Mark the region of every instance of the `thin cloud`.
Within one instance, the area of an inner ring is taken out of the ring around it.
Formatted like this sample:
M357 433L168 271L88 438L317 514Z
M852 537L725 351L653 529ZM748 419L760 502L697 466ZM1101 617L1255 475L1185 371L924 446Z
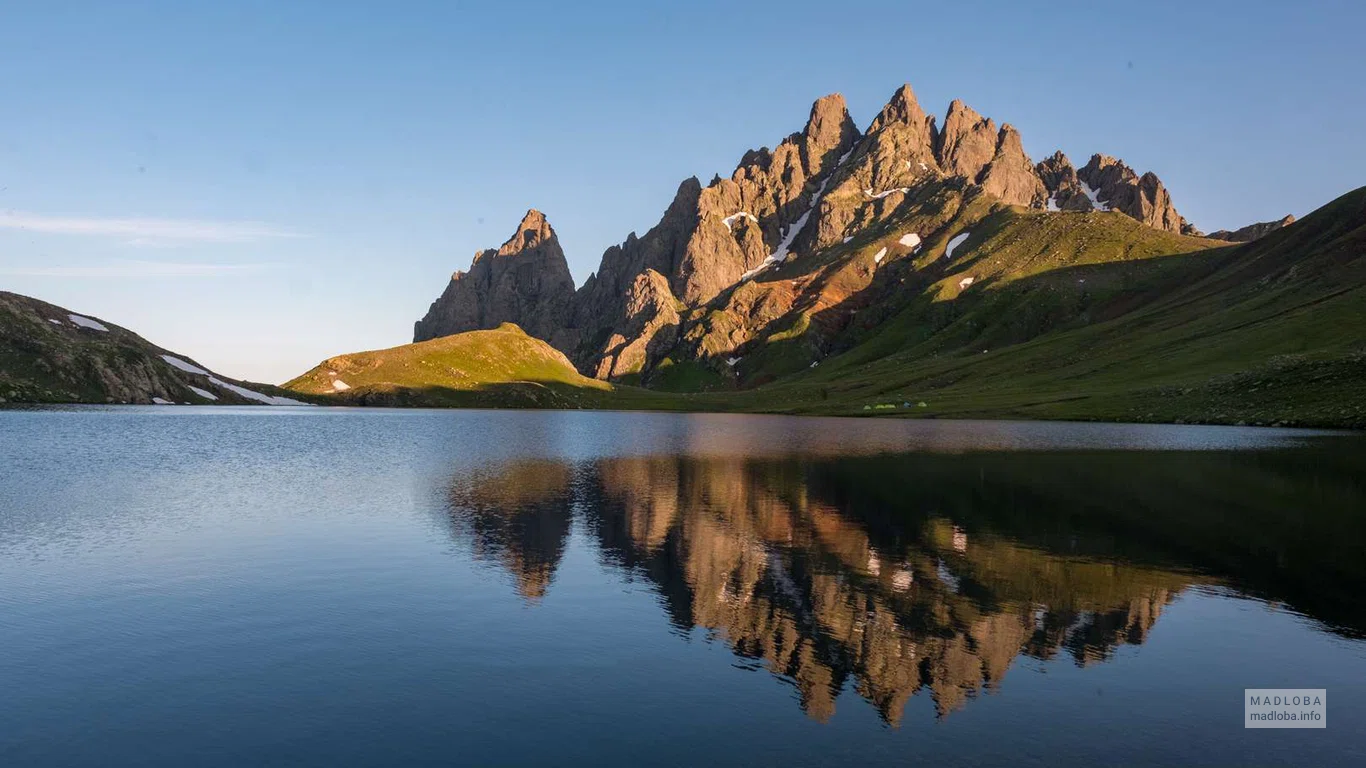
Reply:
M33 232L96 236L117 236L139 244L168 241L230 243L248 243L269 239L305 237L302 233L260 222L211 221L207 220L144 218L113 218L54 216L13 210L0 213L0 228L17 229Z
M0 268L0 275L26 277L83 278L101 279L118 278L212 278L248 274L268 269L271 265L265 264L207 264L137 261L121 261L112 264L83 266L25 267Z

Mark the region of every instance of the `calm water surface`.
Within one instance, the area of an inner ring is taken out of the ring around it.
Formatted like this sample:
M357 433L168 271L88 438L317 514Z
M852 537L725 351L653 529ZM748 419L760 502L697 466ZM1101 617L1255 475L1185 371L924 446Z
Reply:
M124 407L0 411L0 766L483 765L1179 764L1366 765L1366 439L1295 430L986 422L915 422L615 413ZM1328 688L1327 730L1244 730L1244 687Z

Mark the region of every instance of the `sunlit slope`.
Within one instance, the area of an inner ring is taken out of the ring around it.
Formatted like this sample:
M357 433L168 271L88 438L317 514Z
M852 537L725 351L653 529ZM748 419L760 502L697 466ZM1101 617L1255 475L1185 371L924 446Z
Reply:
M313 395L324 395L341 404L575 408L580 407L608 407L616 399L631 400L634 393L620 393L618 387L580 375L564 355L541 340L529 336L510 322L492 330L468 332L388 349L342 355L331 358L283 386L287 389Z

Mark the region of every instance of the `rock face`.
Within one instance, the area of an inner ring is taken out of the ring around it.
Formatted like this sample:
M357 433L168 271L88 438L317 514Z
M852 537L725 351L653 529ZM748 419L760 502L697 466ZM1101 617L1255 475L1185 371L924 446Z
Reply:
M1297 219L1292 215L1287 215L1281 219L1267 222L1255 223L1233 231L1223 230L1216 231L1206 236L1210 239L1224 240L1231 242L1248 242L1259 239L1272 232L1292 224Z
M648 376L665 358L701 362L730 377L739 348L793 320L793 312L820 319L821 333L836 334L848 324L884 263L915 255L932 232L949 225L961 207L981 197L1023 207L1056 211L1116 210L1155 228L1173 232L1194 231L1175 210L1165 186L1151 173L1140 176L1119 160L1098 154L1080 171L1059 151L1036 166L1026 154L1020 133L1010 124L999 125L957 99L949 104L942 131L906 84L895 91L862 134L837 93L814 102L804 128L775 145L747 151L728 178L684 179L659 222L641 237L634 234L604 252L598 270L575 292L555 234L541 214L530 211L515 235L498 250L479 253L467 274L458 273L415 329L415 341L512 322L567 354L582 373L607 379ZM895 218L910 227L865 269L836 275L819 272L819 262L848 251L842 246ZM811 326L804 319L783 332L802 333ZM848 308L837 316L824 309L836 303Z
M602 379L617 379L639 372L658 361L673 345L677 338L680 319L676 306L677 302L670 290L667 279L651 268L636 276L626 296L626 301L621 315L613 325L616 330L610 336L597 359L596 377Z
M983 171L979 180L984 191L1011 204L1028 207L1042 207L1047 196L1045 188L1028 156L1024 152L1019 133L1007 123L1002 127L993 159Z
M1047 210L1087 211L1092 209L1092 204L1083 190L1075 168L1065 154L1059 151L1037 165L1036 171L1049 195L1044 203Z
M533 209L527 212L516 231L500 248L477 253L468 273L456 272L440 297L433 303L424 317L415 324L414 341L421 341L471 330L491 330L506 322L516 323L531 335L550 341L562 328L570 313L574 294L574 284L563 252L553 229L541 212Z
M909 85L898 89L871 124L866 135L851 148L845 162L836 168L813 210L814 225L806 228L795 242L799 250L814 251L827 247L887 217L905 202L914 189L943 176L934 151L938 136L934 118L925 114Z
M1140 176L1128 165L1113 157L1097 154L1092 156L1088 164L1077 172L1077 178L1092 192L1088 196L1093 207L1118 211L1157 229L1178 233L1190 231L1190 226L1176 210L1166 189L1155 174L1148 172Z
M839 94L822 97L812 106L805 129L784 139L774 151L764 148L747 152L729 179L716 178L704 189L695 177L683 181L660 222L641 238L632 233L626 241L605 251L598 271L580 289L570 324L576 340L568 351L584 371L611 379L640 372L642 366L657 360L646 351L662 348L662 339L652 343L656 332L679 325L676 304L688 307L704 305L763 265L779 265L791 255L793 242L808 223L811 209L841 158L848 154L859 134Z
M939 162L946 173L976 181L986 167L995 158L1000 136L993 120L985 118L958 99L950 103L937 150Z

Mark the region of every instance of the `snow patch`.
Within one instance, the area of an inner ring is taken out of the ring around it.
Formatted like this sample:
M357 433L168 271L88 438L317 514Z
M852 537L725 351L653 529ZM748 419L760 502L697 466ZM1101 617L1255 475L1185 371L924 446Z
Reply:
M222 380L210 375L209 382L217 386L233 392L242 397L260 402L269 405L305 405L305 403L287 397L274 397L241 387Z
M903 246L914 248L919 246L921 242L920 236L916 233L909 233L903 235L898 241L899 244Z
M847 244L853 240L853 236L848 236L850 237L844 237L842 243Z
M206 399L213 401L218 400L218 396L208 391L191 385L187 385L190 390L200 397Z
M738 362L742 359L738 357L731 357L726 359L727 366L734 367Z
M1079 182L1083 192L1090 201L1094 209L1098 211L1107 212L1111 210L1108 203L1100 201L1098 197L1098 192L1094 190L1084 181Z
M970 237L971 232L963 232L950 240L946 247L945 258L951 259L957 247Z
M881 193L874 193L873 187L866 187L863 193L873 200L880 200L890 194L895 193L900 193L905 194L911 191L911 187L892 187L892 189L879 191Z
M340 379L334 379L332 382L332 389L339 392L348 390L352 387Z
M1048 198L1046 202L1046 210L1052 212L1059 212L1061 210L1057 203L1056 194Z
M884 247L875 254L874 258L875 264L880 264L886 254L888 249Z
M959 281L959 286L961 290L973 284L974 282L974 278L970 276L964 278Z
M102 332L108 332L109 330L105 325L95 320L75 314L69 314L68 316L72 323L78 326Z
M174 402L158 397L153 397L152 402L157 405L174 405Z
M209 375L209 372L186 361L170 355L161 355L161 358L170 365L182 371L189 373L203 375Z
M732 231L732 226L735 221L741 218L746 218L757 224L759 220L749 212L741 211L726 217L722 220L728 231Z
M738 282L744 282L770 267L785 262L790 254L790 247L809 220L812 211L816 209L830 179L834 172L824 180L812 196L808 210L801 215L787 230L778 248L757 267L742 274ZM837 160L836 168L841 167L853 151L852 147Z
M48 318L48 322L61 326L60 325L64 324L61 320Z

